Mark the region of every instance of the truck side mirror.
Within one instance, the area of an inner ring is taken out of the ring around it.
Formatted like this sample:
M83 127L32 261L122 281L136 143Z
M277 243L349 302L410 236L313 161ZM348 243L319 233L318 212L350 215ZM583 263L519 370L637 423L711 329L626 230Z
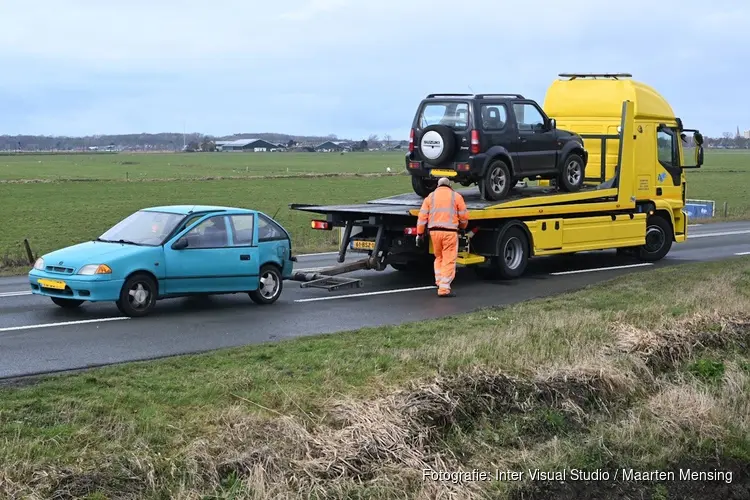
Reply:
M697 145L700 146L703 144L704 140L702 134L698 133L700 132L695 132L694 135L694 140Z
M695 154L694 152L695 160L695 164L700 167L703 163L704 159L704 150L703 148L700 144L699 146L695 148Z

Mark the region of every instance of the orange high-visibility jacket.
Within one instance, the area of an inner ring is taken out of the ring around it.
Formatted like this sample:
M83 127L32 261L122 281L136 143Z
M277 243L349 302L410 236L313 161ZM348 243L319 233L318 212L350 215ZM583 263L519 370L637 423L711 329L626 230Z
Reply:
M468 224L468 214L466 205L462 195L451 188L447 186L441 186L424 199L418 218L417 234L423 235L426 227L430 229L445 229L452 230L465 229Z

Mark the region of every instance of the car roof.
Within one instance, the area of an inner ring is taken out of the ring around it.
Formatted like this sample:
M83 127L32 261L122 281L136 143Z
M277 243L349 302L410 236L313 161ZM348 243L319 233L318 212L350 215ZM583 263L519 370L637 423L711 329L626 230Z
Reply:
M187 215L193 213L225 211L237 213L253 213L254 211L242 208L221 206L201 205L169 205L167 206L163 206L151 207L142 209L143 211L162 212L172 213L182 215Z
M490 93L474 94L466 93L468 94L452 93L434 93L429 95L423 100L428 101L451 101L455 100L459 101L470 100L479 100L488 99L527 100L522 94L509 93Z

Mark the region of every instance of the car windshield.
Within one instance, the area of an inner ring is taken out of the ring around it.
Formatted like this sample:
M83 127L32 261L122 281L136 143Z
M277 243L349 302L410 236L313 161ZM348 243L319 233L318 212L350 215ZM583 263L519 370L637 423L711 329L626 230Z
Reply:
M101 235L97 241L119 242L140 245L159 245L175 228L185 216L177 214L142 210L135 213L124 219Z
M468 103L462 102L429 102L423 108L418 121L420 128L424 128L431 125L442 125L447 126L455 130L466 130L468 127L469 116L468 118L469 110Z

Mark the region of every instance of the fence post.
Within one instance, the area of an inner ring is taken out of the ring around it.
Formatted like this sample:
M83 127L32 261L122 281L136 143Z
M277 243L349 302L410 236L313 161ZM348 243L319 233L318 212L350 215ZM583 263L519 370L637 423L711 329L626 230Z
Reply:
M26 237L23 241L29 263L29 264L33 265L35 262L34 256L27 238L26 240Z
M723 204L723 217L726 218L728 217L728 203L726 200Z

